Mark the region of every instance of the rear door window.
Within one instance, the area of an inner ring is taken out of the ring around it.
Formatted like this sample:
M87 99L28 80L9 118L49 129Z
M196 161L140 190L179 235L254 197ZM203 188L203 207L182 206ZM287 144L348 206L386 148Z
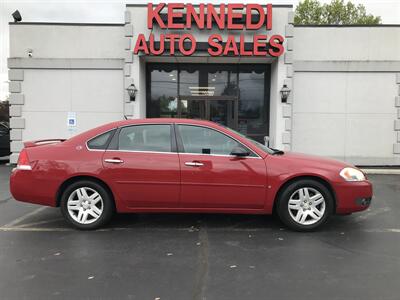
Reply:
M171 125L167 124L153 124L149 125L135 125L121 128L119 135L118 146L118 150L133 151L161 152L172 152L172 134Z

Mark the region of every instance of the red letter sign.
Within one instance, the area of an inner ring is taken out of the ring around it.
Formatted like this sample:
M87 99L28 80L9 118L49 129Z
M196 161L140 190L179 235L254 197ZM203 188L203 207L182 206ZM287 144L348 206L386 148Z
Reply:
M255 30L260 29L263 25L265 21L265 16L264 11L262 6L258 4L247 4L246 7L246 28L248 29ZM258 11L259 19L258 23L254 24L252 24L252 10L256 10Z
M166 5L163 3L158 4L155 10L153 12L153 4L149 3L148 6L147 25L148 29L152 29L153 27L153 19L155 19L160 27L161 28L165 29L166 27L159 14L159 13L163 8Z
M134 49L134 53L135 55L138 54L139 51L143 51L145 54L149 54L149 52L146 41L144 34L139 34L139 35L136 42Z

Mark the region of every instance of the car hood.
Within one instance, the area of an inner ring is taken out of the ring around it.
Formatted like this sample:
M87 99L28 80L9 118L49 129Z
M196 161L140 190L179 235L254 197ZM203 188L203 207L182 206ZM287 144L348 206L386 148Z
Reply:
M279 157L280 160L291 161L295 165L299 165L299 164L307 166L312 166L322 168L334 169L338 169L350 166L350 167L354 167L351 164L337 160L318 156L299 153L293 152L286 152L282 155L274 155L274 157Z

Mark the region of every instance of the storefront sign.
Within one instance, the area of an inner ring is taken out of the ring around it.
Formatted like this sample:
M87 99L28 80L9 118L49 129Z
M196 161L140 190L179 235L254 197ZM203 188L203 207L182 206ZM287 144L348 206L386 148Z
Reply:
M212 56L225 56L229 55L242 56L270 56L277 57L283 54L284 50L283 45L284 38L280 35L255 34L249 42L253 46L249 49L246 45L244 34L236 35L228 34L225 39L220 33L211 32L212 29L227 30L258 30L264 28L267 30L272 30L272 5L268 4L264 6L257 4L239 4L241 3L216 5L210 4L199 4L196 8L192 4L174 3L154 5L150 3L147 6L147 28L153 30L153 26L166 30L180 30L196 28L202 30L209 30L210 32L207 43L207 52ZM156 37L154 33L149 33L148 40L144 33L138 34L134 49L134 54L142 52L148 55L161 55L165 53L170 55L181 54L188 56L193 54L197 49L199 44L193 34L189 33L169 33L157 35Z

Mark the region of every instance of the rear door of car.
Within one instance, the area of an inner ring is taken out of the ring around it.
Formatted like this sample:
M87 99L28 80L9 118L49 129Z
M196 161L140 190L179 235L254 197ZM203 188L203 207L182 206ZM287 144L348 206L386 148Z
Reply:
M185 208L217 208L240 209L264 209L266 198L266 188L267 178L265 161L255 153L233 138L215 129L202 126L186 124L177 124L176 129L181 169L181 206ZM235 147L242 147L250 151L250 155L245 157L238 157L230 154Z
M176 143L174 131L174 127L170 124L144 124L132 125L119 128L103 157L104 175L108 181L112 183L114 191L121 200L125 202L127 206L139 208L173 208L179 206L180 179L179 159L176 148Z

